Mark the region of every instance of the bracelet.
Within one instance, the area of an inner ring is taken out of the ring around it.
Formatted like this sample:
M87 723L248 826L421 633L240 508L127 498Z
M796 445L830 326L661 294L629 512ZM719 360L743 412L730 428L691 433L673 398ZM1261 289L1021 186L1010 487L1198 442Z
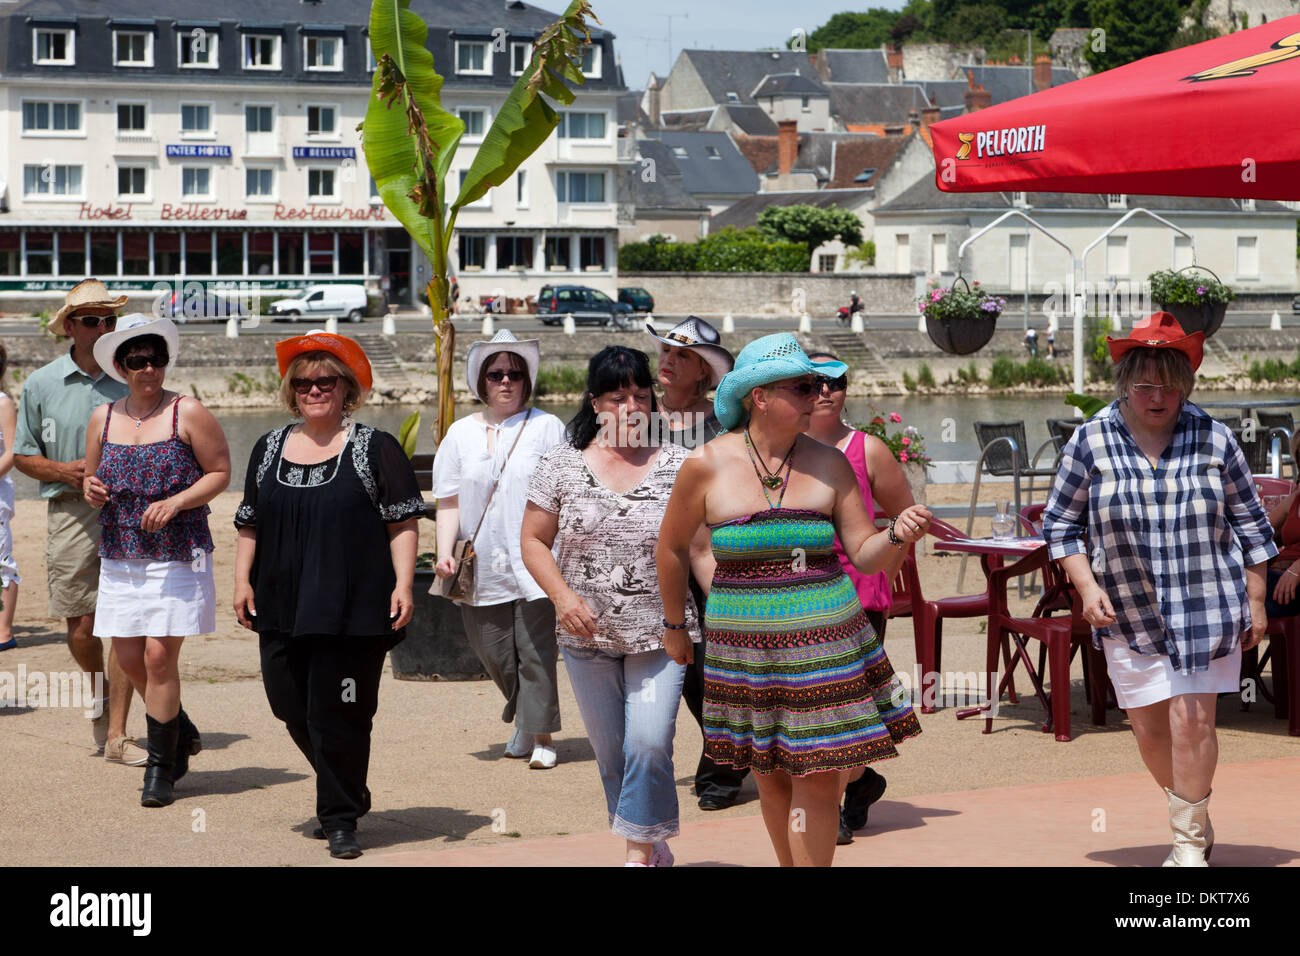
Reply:
M1297 573L1293 568L1289 568L1282 573L1286 574L1290 574L1295 576L1300 577L1300 573Z
M895 532L895 525L897 517L890 518L888 529L888 538L890 543L895 546L901 548L905 543L902 539L897 536Z
M683 630L688 630L688 625L684 622L680 624L676 624L670 623L666 617L663 620L663 625L666 629Z

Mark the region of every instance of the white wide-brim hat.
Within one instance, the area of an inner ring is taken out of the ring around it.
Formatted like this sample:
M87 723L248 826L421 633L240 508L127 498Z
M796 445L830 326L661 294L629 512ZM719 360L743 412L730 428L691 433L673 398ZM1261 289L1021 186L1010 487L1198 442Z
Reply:
M176 326L169 318L151 316L139 313L131 313L118 318L115 329L100 336L94 343L93 354L98 365L110 377L125 384L126 380L114 365L114 354L123 342L146 335L159 335L166 341L170 365L175 362L179 351L179 335Z
M526 364L531 387L535 390L540 358L540 339L519 340L509 329L502 329L490 340L474 342L469 348L467 358L467 382L470 392L480 401L486 403L486 399L478 393L478 382L479 374L484 362L497 353L502 352L510 352L520 356Z
M730 352L720 345L720 335L711 324L692 315L661 336L651 323L647 322L646 330L654 339L671 347L690 349L702 358L711 370L710 388L716 388L724 376L734 368L734 360Z

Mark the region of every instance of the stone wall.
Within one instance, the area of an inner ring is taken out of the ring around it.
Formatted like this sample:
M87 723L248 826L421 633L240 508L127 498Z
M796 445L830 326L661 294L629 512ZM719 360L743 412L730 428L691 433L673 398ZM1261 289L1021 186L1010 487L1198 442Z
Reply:
M654 297L656 311L671 314L751 314L792 315L806 310L812 317L833 318L838 308L848 303L850 291L856 290L872 311L902 313L914 311L915 279L912 275L827 273L690 273L668 272L638 273L622 272L619 276L619 285L644 287ZM799 301L795 290L802 290L802 307L795 308Z
M981 64L985 61L985 50L978 46L955 46L944 43L907 43L902 46L903 60L903 72L905 81L935 82L964 78L964 74L954 75L960 67Z

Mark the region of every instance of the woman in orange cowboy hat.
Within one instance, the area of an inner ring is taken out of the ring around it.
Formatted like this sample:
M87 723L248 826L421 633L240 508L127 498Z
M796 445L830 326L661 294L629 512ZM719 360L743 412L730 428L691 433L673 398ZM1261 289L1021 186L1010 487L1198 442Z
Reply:
M299 421L268 432L254 446L246 472L244 497L234 517L239 533L235 573L235 611L240 624L258 632L264 685L271 707L317 774L317 837L328 839L331 856L350 859L362 854L355 835L357 819L371 808L367 779L371 728L385 653L402 639L411 615L418 518L425 508L412 467L395 437L353 421L349 414L362 404L372 384L371 367L360 345L347 337L315 330L276 344L283 404ZM354 697L341 696L340 686L351 688Z
M1119 706L1127 711L1145 765L1167 796L1174 845L1165 866L1206 866L1214 842L1207 809L1218 753L1214 719L1217 694L1237 691L1242 650L1255 646L1265 633L1265 569L1277 550L1249 468L1231 430L1188 401L1202 357L1204 334L1186 334L1170 313L1158 312L1135 325L1128 338L1107 339L1115 367L1116 400L1079 427L1063 450L1058 474L1042 520L1050 556L1060 561L1080 595L1084 617L1093 628L1093 644L1104 651Z

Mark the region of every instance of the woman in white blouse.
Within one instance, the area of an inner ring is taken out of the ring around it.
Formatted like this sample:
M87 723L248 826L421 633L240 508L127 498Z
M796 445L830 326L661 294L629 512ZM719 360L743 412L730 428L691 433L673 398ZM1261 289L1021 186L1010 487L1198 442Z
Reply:
M469 641L484 667L506 699L502 720L516 727L504 755L529 759L530 768L549 769L557 762L551 734L561 729L556 680L557 653L554 606L526 569L520 553L521 528L529 481L540 457L565 437L563 422L554 416L529 407L539 363L539 340L519 340L506 329L489 341L475 342L468 351L468 387L485 408L453 423L439 446L434 464L434 492L438 502L436 574L447 578L455 572L454 544L458 538L470 539L479 527L473 548L476 555L472 593L459 603Z

